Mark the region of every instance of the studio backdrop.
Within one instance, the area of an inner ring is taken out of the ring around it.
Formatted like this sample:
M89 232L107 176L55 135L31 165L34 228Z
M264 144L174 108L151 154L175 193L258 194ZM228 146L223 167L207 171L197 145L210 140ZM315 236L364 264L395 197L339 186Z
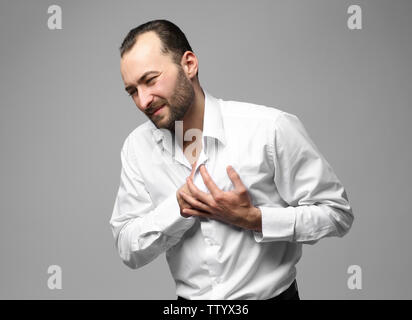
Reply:
M301 299L412 299L410 232L412 224L411 204L412 72L412 1L403 0L311 1L187 1L123 1L1 0L0 5L0 229L0 299L175 299L175 285L163 254L151 263L137 270L129 269L119 258L109 223L120 178L120 150L127 135L147 119L136 107L125 91L119 70L121 41L131 28L152 19L167 19L178 25L185 33L199 61L199 75L201 86L217 98L262 104L297 115L345 187L355 218L351 231L343 238L326 238L313 245L304 245L302 257L297 266L299 291Z

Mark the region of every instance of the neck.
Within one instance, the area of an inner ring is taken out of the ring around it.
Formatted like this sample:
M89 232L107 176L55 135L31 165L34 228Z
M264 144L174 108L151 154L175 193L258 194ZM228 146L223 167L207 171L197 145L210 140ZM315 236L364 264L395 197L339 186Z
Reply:
M193 103L185 115L183 119L183 134L185 134L187 130L192 129L197 129L203 132L203 124L205 104L205 96L203 91L200 86L195 85L194 88L195 94L195 98Z

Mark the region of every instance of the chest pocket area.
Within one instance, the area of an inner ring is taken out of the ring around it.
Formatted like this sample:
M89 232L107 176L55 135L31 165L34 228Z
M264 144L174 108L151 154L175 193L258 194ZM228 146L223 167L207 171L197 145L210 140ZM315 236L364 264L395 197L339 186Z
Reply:
M244 164L242 165L233 166L240 177L243 184L244 184L255 203L259 203L265 199L269 194L273 193L273 187L274 185L271 179L273 179L271 171L266 168L261 167L253 165Z
M237 170L235 169L239 175L243 183L249 191L255 188L257 188L262 177L262 173L259 173L258 169L257 168L247 167L241 167L241 168Z
M230 191L234 189L234 185L231 180L229 176L226 167L228 166L218 166L220 167L214 168L213 173L206 167L216 185L223 191ZM257 169L251 168L240 168L236 164L232 166L238 174L242 182L248 190L257 187L259 180L259 175Z
M211 178L220 190L225 191L229 191L235 189L227 173L226 166L222 165L207 163L206 168ZM208 188L204 185L202 176L198 170L194 178L200 183L196 183L202 191L209 192Z

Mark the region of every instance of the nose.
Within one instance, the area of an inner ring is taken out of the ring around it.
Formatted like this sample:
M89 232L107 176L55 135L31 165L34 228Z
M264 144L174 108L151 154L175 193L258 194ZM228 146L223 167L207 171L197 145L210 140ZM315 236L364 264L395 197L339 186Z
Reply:
M143 88L139 90L139 100L141 109L145 110L150 106L153 101L153 96L149 90L145 88Z

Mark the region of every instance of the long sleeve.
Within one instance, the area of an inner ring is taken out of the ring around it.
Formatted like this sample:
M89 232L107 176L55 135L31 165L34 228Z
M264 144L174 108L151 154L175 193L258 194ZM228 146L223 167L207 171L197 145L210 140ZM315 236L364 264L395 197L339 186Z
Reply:
M141 267L154 259L159 255L178 243L185 232L193 225L195 221L193 217L185 218L180 215L180 209L174 192L157 206L154 206L140 173L136 165L135 157L135 153L127 138L121 152L121 160L122 166L120 179L120 183L110 223L115 241L116 247L123 262L128 266L133 269Z
M311 140L302 124L296 116L283 112L276 120L274 135L269 149L275 169L274 182L280 195L288 205L287 207L275 207L263 206L259 207L262 213L262 232L254 232L256 242L277 241L288 241L312 244L324 237L337 236L341 237L348 232L353 222L354 217L344 188L328 163Z

